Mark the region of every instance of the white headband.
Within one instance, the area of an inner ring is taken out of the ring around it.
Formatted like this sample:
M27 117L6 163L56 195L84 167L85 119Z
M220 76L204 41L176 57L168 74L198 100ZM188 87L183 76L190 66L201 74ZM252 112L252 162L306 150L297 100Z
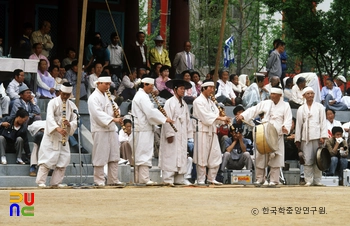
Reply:
M99 77L97 81L98 82L110 82L111 84L112 81L110 76L102 76L104 77Z
M60 88L60 90L64 93L72 93L73 87L73 86L68 87L63 85L63 83Z
M273 88L275 87L271 88L271 92L270 90L271 93L280 94L282 95L283 94L283 90L279 88Z
M145 78L144 78L140 81L143 83L154 84L154 79L152 78L147 77Z
M200 86L203 87L214 86L214 82L210 81L204 83Z
M97 83L102 82L106 82L111 83L112 81L110 76L102 76L104 77L99 77L98 80L94 81L94 84L97 85Z
M314 90L310 87L305 87L302 91L302 95L303 95L307 92L312 91L314 94Z

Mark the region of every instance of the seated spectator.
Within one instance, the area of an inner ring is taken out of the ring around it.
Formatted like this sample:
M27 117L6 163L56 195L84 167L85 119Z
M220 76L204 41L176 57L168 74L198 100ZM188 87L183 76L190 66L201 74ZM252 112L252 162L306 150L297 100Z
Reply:
M182 72L182 76L183 80L184 80L190 83L192 87L193 88L187 89L186 88L185 93L183 99L187 104L192 104L195 98L198 96L197 91L195 85L195 84L191 79L190 71L189 70L185 70L187 71Z
M217 92L215 95L215 99L216 97L217 101L222 103L227 106L232 106L236 105L236 96L234 92L233 93L232 83L229 82L229 71L225 69L223 69L219 71L219 79L217 82Z
M342 135L344 135L344 139L350 144L349 140L350 141L349 139L348 141L349 137L350 123L350 122L346 122L348 123L344 123L342 126L343 130L344 130L344 134Z
M47 64L46 60L42 59L39 62L38 67L37 78L36 80L38 88L37 89L37 97L38 95L40 99L50 99L55 97L55 79L48 73L47 68Z
M242 102L243 106L247 108L257 105L259 103L264 100L269 99L269 92L264 89L264 83L265 75L261 74L257 74L256 77L256 83L251 84L246 90L244 94L243 93Z
M289 78L287 77L285 78L284 91L284 101L289 102L292 98L292 92L293 82L293 78Z
M9 113L10 99L6 94L6 93L3 82L2 84L1 82L0 87L0 120L3 117L8 115Z
M80 99L85 99L87 98L87 94L86 87L87 80L85 77L85 75L82 75L81 80L82 81L77 81L78 77L77 75L78 69L78 61L76 60L72 62L71 67L66 73L66 78L73 86L73 94L76 98L77 90L76 91L77 86L77 82L79 82L81 83L80 88Z
M51 75L55 80L55 90L59 90L60 89L60 85L64 83L64 82L68 82L68 80L63 77L63 78L60 77L60 73L59 68L57 65L51 65L49 69L49 72Z
M126 130L125 132L122 128L119 132L120 151L120 157L129 161L130 165L134 165L134 163L132 153L132 144L130 144L130 141L132 141L132 124L131 120L127 119L124 119L123 124L124 122L125 130Z
M265 89L267 92L268 90L269 96L270 94L271 88L274 87L281 87L282 89L280 79L278 76L271 76L269 79L269 83L262 88Z
M102 74L107 75L105 76L110 76L112 80L110 87L110 92L114 95L115 95L118 88L119 88L120 82L119 84L115 82L114 83L113 76L113 75L111 71L113 71L113 68L109 65L107 66L103 69Z
M342 96L342 94L340 88L335 86L332 78L328 78L326 81L326 85L322 88L321 93L321 103L327 108L337 111L348 110L348 109L347 105L341 102Z
M66 72L65 67L60 67L59 70L59 78L64 79L65 79Z
M101 74L103 69L102 65L103 64L99 62L95 62L94 67L94 73L89 75L89 81L88 96L95 90L96 86L96 82Z
M117 91L117 95L123 97L124 100L132 100L136 93L136 89L135 88L138 83L136 83L137 81L141 82L141 80L136 80L137 72L136 73L136 68L132 68L131 71L131 73L129 73L123 77L123 79Z
M19 92L20 98L15 100L12 107L10 115L11 118L14 118L19 108L27 109L26 110L29 114L29 119L27 123L29 125L33 123L34 121L41 120L40 112L41 113L39 106L36 104L34 96L33 97L31 90L26 86L28 85L24 84L20 87Z
M328 150L331 156L331 163L328 173L327 171L327 176L334 176L336 170L339 164L339 185L343 185L343 172L345 168L346 170L348 163L348 146L346 140L343 139L343 129L340 127L336 126L332 128L332 137L326 140L326 147Z
M252 170L252 165L253 165L251 157L249 152L246 151L246 146L248 142L243 136L240 129L236 128L235 130L230 129L231 138L226 139L226 151L223 155L222 159L221 172L224 172L225 168L233 170L242 170L244 166L245 166L247 170Z
M339 87L347 83L346 78L342 75L337 76L334 80L335 86Z
M54 57L52 57L51 60L51 64L49 65L54 65L58 67L59 69L61 67L61 63L59 58L56 56Z
M195 71L193 71L189 74L191 75L191 80L194 82L197 94L197 96L199 96L201 92L201 89L202 81L200 81L200 77L199 72Z
M19 98L19 89L22 85L24 81L25 76L23 70L19 69L16 69L13 73L14 77L7 87L6 92L9 97L11 100L12 101Z
M152 66L151 75L152 78L157 79L160 75L160 69L161 69L163 65L160 63L158 62L156 63ZM142 77L141 78L142 80Z
M296 82L296 83L292 88L292 97L289 101L290 106L295 109L299 108L303 103L304 105L304 99L302 94L302 90L306 87L306 79L303 77L299 77Z
M113 87L113 92L112 92L116 97L117 95L117 91L121 83L122 78L121 80L120 76L121 78L124 74L124 72L121 72L119 76L111 72L110 71L111 75L111 79L112 81L111 86L111 90ZM113 69L109 70L112 71L113 71Z
M28 126L28 130L31 135L33 138L33 149L31 153L30 161L30 165L29 176L34 177L38 176L37 175L38 154L38 153L41 141L43 137L44 131L46 125L46 121L44 120L39 120L32 123L32 124Z
M169 80L171 80L169 77L169 66L162 66L160 69L160 74L158 78L157 77L155 82L156 84L156 88L157 88L159 92L159 96L163 98L168 99L173 96L173 91L167 87L166 87L165 83Z
M142 79L144 75L145 75L149 74L147 73L147 69L145 68L138 68L137 73L137 79Z
M329 138L332 137L332 128L336 126L339 127L341 127L342 126L340 121L336 120L335 119L335 111L331 109L327 109L325 110L326 112L326 120L328 132L328 136Z
M34 43L32 47L34 53L28 57L30 58L28 59L34 59L38 60L42 59L46 60L48 67L50 66L50 63L46 56L42 54L43 47L41 43Z
M62 64L63 68L64 67L67 65L73 64L71 63L75 60L77 60L76 57L76 52L74 48L71 47L66 50L66 55L67 57L63 59Z
M232 87L234 92L236 96L241 98L243 95L243 94L247 87L246 85L241 83L239 80L239 76L236 74L231 74L230 77L230 82L232 83Z
M15 150L17 158L16 161L17 164L25 164L22 159L22 153L23 149L29 157L30 153L29 145L27 135L27 125L26 121L28 120L29 115L27 111L23 108L19 108L14 117L6 117L0 120L0 144L1 160L1 164L7 165L6 153Z
M239 76L239 80L240 84L242 84L242 87L246 86L245 87L243 91L245 91L246 87L249 87L250 86L250 82L249 77L247 74L242 74Z

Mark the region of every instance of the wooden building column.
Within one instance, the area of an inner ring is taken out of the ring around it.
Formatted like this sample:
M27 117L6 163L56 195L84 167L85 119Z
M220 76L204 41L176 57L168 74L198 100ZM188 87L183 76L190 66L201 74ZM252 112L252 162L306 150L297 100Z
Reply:
M58 17L59 21L58 34L58 43L54 43L57 47L57 54L60 59L64 59L66 57L65 52L67 48L72 47L76 50L76 57L80 56L79 55L79 43L80 31L78 23L80 21L79 16L78 10L79 6L79 1L65 0L60 0L58 4Z
M183 43L188 40L189 40L189 5L188 0L178 0L174 1L175 0L171 1L170 30L169 54L169 56L172 63L174 58L176 54L176 53L184 50Z

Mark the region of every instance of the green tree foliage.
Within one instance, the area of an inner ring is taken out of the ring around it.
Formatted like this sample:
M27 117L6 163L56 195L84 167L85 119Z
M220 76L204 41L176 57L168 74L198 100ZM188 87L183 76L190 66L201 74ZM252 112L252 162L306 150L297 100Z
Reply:
M160 18L160 11L156 11L156 3L157 2L153 1L152 7L149 11L145 11L145 8L148 4L148 0L140 0L139 3L139 26L141 30L143 29L147 29L148 23L152 23L155 20ZM160 29L160 20L153 33L149 34L145 31L144 31L146 35L145 42L149 49L154 48L155 44L153 40L159 33Z
M337 75L343 71L347 66L347 60L350 56L350 42L347 40L350 32L350 1L344 0L334 0L330 10L327 12L316 10L315 6L323 1L321 0L288 0L284 1L276 0L260 0L264 3L269 6L269 10L273 12L277 11L284 12L285 17L284 21L286 26L286 40L289 53L302 60L312 59L312 63L317 69L320 75L325 73L332 77ZM312 68L308 65L308 69Z
M235 39L234 44L235 64L231 65L231 69L239 74L244 73L252 74L254 72L258 71L265 66L268 55L268 50L272 48L272 43L275 38L282 37L281 24L276 23L276 21L272 19L272 15L266 10L266 6L255 0L230 0L227 12L224 40L233 35ZM223 0L192 0L190 6L191 10L190 19L190 33L191 39L194 45L193 52L195 53L201 67L207 67L208 71L214 68L219 39L219 36L223 6Z

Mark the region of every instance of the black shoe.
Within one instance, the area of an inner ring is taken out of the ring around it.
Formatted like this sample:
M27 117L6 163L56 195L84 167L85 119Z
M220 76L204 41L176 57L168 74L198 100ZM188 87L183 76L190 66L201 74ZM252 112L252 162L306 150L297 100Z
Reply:
M22 156L23 163L24 161L25 163L26 164L30 164L30 155L31 154Z

